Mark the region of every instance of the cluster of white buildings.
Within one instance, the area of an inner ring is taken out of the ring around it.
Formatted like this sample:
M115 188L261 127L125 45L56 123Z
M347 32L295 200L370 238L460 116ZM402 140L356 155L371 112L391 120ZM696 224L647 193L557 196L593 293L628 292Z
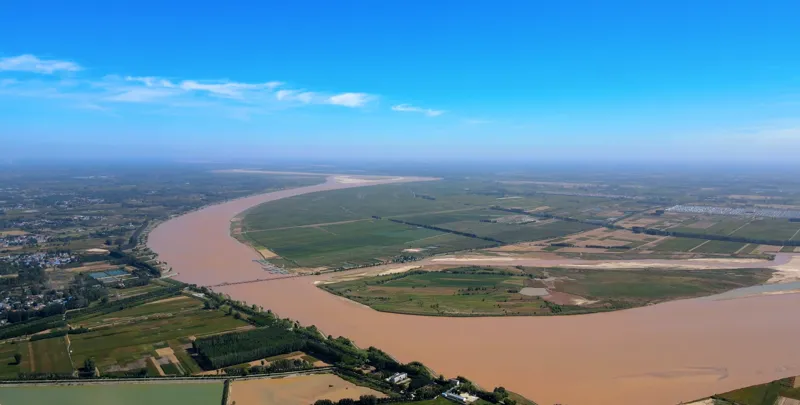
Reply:
M757 217L780 218L800 218L800 211L792 210L769 208L750 207L746 208L738 208L714 206L686 205L676 205L665 210L668 212L681 213L719 215Z

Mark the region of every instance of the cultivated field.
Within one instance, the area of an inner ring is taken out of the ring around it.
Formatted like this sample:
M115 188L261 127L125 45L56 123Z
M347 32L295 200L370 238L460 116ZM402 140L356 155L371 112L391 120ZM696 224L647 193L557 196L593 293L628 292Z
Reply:
M29 361L31 365L29 372L68 374L74 370L67 349L67 342L65 337L52 338L28 342L29 347L28 351L28 355L33 357Z
M357 399L362 395L373 395L379 398L386 397L383 393L364 387L358 386L333 374L315 374L271 379L258 379L242 381L235 381L231 386L230 400L238 404L267 405L277 404L286 405L307 405L321 399L328 399L334 402L344 398L352 398Z
M246 322L227 315L222 310L206 310L200 301L186 296L178 297L145 304L103 315L94 316L78 320L76 324L92 328L89 333L70 335L73 361L81 365L86 358L94 358L102 373L132 371L147 367L147 358L154 357L157 361L161 357L155 350L168 347L174 350L182 374L200 371L198 367L182 347L188 344L190 336L200 336L217 333L247 326ZM170 370L169 361L165 361L163 366Z
M464 267L437 271L415 271L321 285L324 289L382 311L424 315L457 316L538 315L547 315L603 311L635 307L675 299L710 295L734 289L764 283L770 276L771 270L747 269L708 271L669 270L634 270L564 269Z
M323 194L308 194L268 203L248 210L234 231L239 239L246 241L258 249L266 248L280 257L267 258L270 262L287 267L349 267L387 262L402 256L425 256L433 254L488 247L502 244L559 237L596 228L597 225L553 219L543 219L496 210L491 207L506 205L513 208L520 204L548 208L541 202L546 201L554 206L564 199L561 209L579 216L585 206L617 205L616 202L601 199L573 205L565 196L550 196L507 199L494 195L495 182L444 181L438 182L377 186L368 188L331 191Z
M44 404L73 405L99 404L128 405L172 405L181 404L204 405L220 405L223 387L221 382L214 382L151 383L135 384L94 384L66 386L28 386L0 387L0 402L4 405L21 405Z
M716 395L712 398L719 401L719 405L787 405L795 403L793 400L800 400L800 388L792 388L794 380L794 378L779 380L764 384L752 386L721 394ZM783 402L778 402L779 396L790 400Z

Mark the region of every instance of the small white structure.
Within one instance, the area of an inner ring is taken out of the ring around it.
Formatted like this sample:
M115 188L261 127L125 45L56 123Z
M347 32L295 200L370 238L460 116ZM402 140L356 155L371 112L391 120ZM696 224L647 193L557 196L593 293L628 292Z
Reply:
M479 398L468 393L459 393L448 391L444 393L443 392L442 396L447 399L461 404L469 404L474 402L478 400Z
M395 374L386 379L386 381L393 384L397 384L407 379L408 378L407 373L395 373Z

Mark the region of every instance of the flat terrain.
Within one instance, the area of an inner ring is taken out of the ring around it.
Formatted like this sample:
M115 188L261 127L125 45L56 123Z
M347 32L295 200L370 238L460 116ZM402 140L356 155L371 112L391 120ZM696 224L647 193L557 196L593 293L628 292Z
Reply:
M71 386L28 386L0 387L0 402L4 405L21 405L44 404L75 405L97 404L120 405L172 405L181 404L204 405L220 405L223 387L222 382L208 382L157 383L149 384L98 384Z
M266 248L279 256L268 261L287 267L348 267L385 262L401 256L424 256L433 254L494 246L505 243L553 238L597 228L595 225L551 219L542 220L491 209L494 205L506 202L479 190L483 187L490 187L491 183L450 181L377 186L303 195L277 201L248 210L236 232L238 238L259 249Z
M343 224L288 229L275 231L260 231L247 233L246 237L269 249L297 266L306 267L332 266L337 267L380 263L402 254L404 249L424 249L432 247L434 251L454 251L489 246L490 242L444 233L428 229L381 220L368 220Z
M465 267L438 271L417 271L320 285L324 289L381 311L425 315L465 316L506 315L546 315L593 312L636 307L676 299L710 295L738 288L764 283L771 275L771 270L749 269L705 271L667 270L652 269L644 270L571 269L559 268L508 268Z
M33 358L31 371L46 373L50 373L69 374L74 370L68 354L65 337L52 338L28 342L30 346L29 353L33 353Z
M373 395L379 398L385 397L383 393L364 387L358 386L333 374L316 374L270 379L259 379L243 381L235 381L231 386L230 400L238 404L257 405L270 405L274 404L289 405L309 405L320 399L329 399L335 402L344 398L352 398L357 399L362 395Z
M788 348L797 340L797 324L786 322L785 308L798 305L798 295L786 294L724 300L685 300L608 314L562 317L501 317L466 319L410 316L382 313L326 293L313 285L314 280L324 282L330 275L218 287L218 290L308 324L314 324L329 333L350 336L360 346L384 347L397 359L420 359L440 373L474 375L475 381L484 386L504 385L547 403L595 403L638 404L644 398L655 405L669 405L767 379L766 374L782 378L800 366L800 358ZM254 280L265 272L252 262L256 253L227 236L231 219L244 210L262 202L292 195L284 192L217 206L168 221L151 234L151 247L174 267L182 280L210 285L227 281ZM663 176L639 176L618 186L592 186L590 191L569 183L575 193L633 194L659 202L645 204L625 198L586 198L574 195L551 197L539 194L539 186L469 188L476 200L493 198L508 208L520 207L532 210L562 210L554 203L576 201L565 213L576 216L626 219L619 214L659 220L655 215L635 212L717 196L721 191L713 185L686 182L686 177L667 179ZM746 189L760 186L752 182L730 181L718 187L730 187L730 194L756 194ZM608 183L608 174L598 172L576 184ZM682 260L679 265L725 267L717 264ZM686 364L700 364L709 366L700 370L686 369ZM331 223L338 219L317 219L306 224ZM564 183L560 178L529 180ZM731 339L745 331L748 339ZM298 193L322 190L311 187ZM763 370L765 374L755 375L752 370ZM267 211L271 203L260 207ZM158 242L154 235L161 230Z
M714 398L726 401L725 404L744 405L771 405L776 404L777 397L783 397L798 400L800 400L800 388L792 388L793 377L768 383L744 388L721 394L715 395Z
M244 321L235 319L220 310L206 310L200 301L186 296L179 297L146 304L107 314L82 319L77 323L94 329L87 334L70 335L73 361L81 365L86 358L94 358L101 372L132 371L146 367L145 359L153 354L158 347L172 346L179 347L188 341L188 337L212 334L247 326ZM185 355L185 351L180 350L178 358L184 370L197 370L197 366Z

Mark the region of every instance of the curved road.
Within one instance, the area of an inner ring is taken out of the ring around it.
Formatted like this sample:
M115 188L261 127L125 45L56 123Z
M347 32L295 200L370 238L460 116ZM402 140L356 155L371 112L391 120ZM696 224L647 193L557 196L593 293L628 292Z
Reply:
M671 405L731 389L800 374L800 350L795 349L800 338L800 294L765 295L736 299L718 300L700 299L679 301L624 311L588 315L553 317L442 318L382 313L315 288L314 283L330 276L292 278L217 288L237 299L271 309L280 315L315 325L329 334L347 336L363 347L372 345L384 349L402 361L418 360L446 375L465 375L486 387L501 385L537 401L540 405L561 404ZM257 279L265 276L259 265L253 262L259 255L229 236L230 220L243 210L262 203L301 194L377 183L339 183L331 176L325 184L269 193L209 207L173 219L158 226L149 236L148 245L178 272L178 280L205 285Z

